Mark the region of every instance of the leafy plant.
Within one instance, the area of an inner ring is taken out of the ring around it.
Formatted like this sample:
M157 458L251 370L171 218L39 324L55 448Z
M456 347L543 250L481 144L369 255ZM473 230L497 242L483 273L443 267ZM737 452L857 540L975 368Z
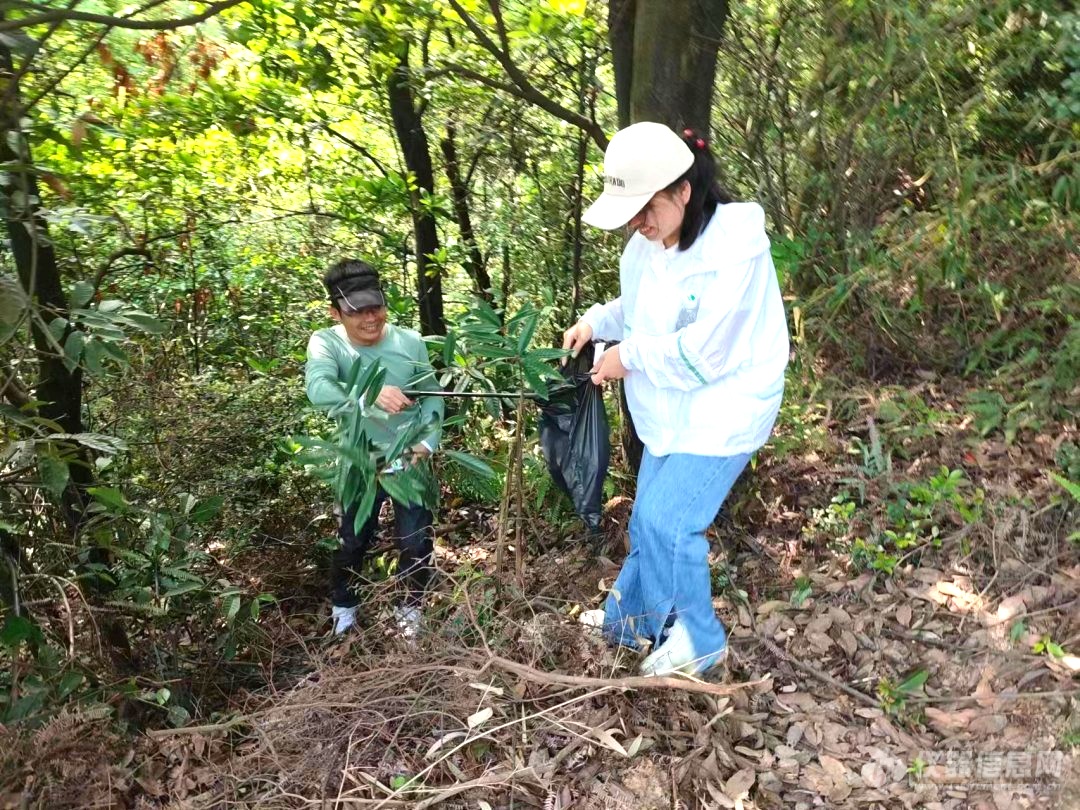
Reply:
M882 709L892 716L902 715L907 706L907 702L913 697L923 692L923 688L929 676L928 670L918 670L896 685L887 678L883 678L879 681L877 692Z

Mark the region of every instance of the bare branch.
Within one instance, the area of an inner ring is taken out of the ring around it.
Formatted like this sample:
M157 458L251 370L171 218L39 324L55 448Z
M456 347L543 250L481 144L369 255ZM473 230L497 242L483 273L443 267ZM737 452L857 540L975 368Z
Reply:
M212 3L201 13L186 18L157 20L142 20L64 9L45 10L38 6L32 7L41 10L36 14L14 20L7 20L0 22L0 31L16 30L46 23L80 21L94 23L111 27L139 30L172 30L200 23L231 7L239 5L248 0L220 0L220 2Z

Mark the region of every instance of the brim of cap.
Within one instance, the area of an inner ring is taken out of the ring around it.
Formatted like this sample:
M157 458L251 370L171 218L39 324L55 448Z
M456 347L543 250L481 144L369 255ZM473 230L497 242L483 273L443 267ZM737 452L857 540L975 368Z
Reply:
M582 216L582 220L587 224L605 230L614 230L627 224L652 198L653 192L639 195L627 196L615 195L605 191L585 212Z
M352 311L375 307L381 307L385 305L385 301L381 292L377 290L359 290L348 293L345 297L338 299L342 309L346 311Z

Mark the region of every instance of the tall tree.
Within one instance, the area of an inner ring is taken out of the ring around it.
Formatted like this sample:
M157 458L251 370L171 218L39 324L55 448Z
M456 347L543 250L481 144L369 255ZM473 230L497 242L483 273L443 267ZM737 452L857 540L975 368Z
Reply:
M468 177L462 174L456 139L456 125L450 120L445 126L445 135L440 144L444 159L444 167L450 187L454 212L461 238L466 250L464 265L466 271L473 280L475 291L479 296L490 303L494 302L491 279L473 227L469 197L469 188Z
M642 120L660 121L675 128L690 127L705 133L709 131L718 49L728 13L728 0L609 0L609 33L615 77L620 127Z
M63 285L57 256L38 202L40 198L30 145L22 126L25 111L19 89L19 78L7 43L0 39L0 160L7 166L2 203L7 235L19 282L30 306L30 326L37 372L33 393L36 415L52 423L68 436L83 433L82 404L83 373L80 365L66 363L65 351L56 351L65 344L75 328L68 320L69 304ZM63 441L59 442L66 469L57 504L72 538L78 537L86 516L89 486L93 483L93 465L84 445ZM131 648L125 628L116 617L106 617L99 623L115 664L127 670L132 664ZM30 402L19 402L21 386L13 369L4 386L5 396L12 404L30 406ZM22 555L12 534L5 532L3 550L14 572ZM89 550L89 563L108 567L112 559L108 549L95 543ZM101 577L88 580L99 593L112 587Z
M407 40L399 40L395 63L386 80L389 105L395 133L401 148L405 164L415 183L410 185L411 213L414 232L418 299L421 327L425 334L446 334L446 327L443 311L443 298L440 268L434 258L439 249L439 241L434 214L429 204L435 188L434 172L427 135L424 128L422 109L416 102L409 62L409 44Z

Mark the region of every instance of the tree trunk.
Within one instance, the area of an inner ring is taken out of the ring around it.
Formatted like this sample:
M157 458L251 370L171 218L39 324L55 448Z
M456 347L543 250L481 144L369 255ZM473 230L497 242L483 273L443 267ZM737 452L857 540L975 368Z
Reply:
M468 189L462 176L456 146L456 129L454 123L447 123L445 136L441 142L441 149L444 155L446 175L451 187L452 202L460 234L467 251L467 257L464 266L473 281L477 294L491 304L494 300L491 279L487 271L484 259L478 245L472 223L469 202Z
M63 354L56 351L46 327L58 318L68 318L69 311L55 252L37 202L39 195L29 143L20 124L22 113L19 88L13 84L15 74L10 51L6 43L0 41L0 162L17 168L8 172L1 199L10 248L19 280L29 299L36 304L38 317L30 325L38 369L38 379L34 389L38 415L56 422L65 434L82 434L82 369L78 365L69 370L64 364ZM84 446L76 444L67 450L69 482L59 500L58 506L72 538L77 539L86 516L87 488L93 484L93 463ZM117 618L105 617L98 623L115 664L126 671L132 669L132 652L125 628ZM105 566L112 564L109 550L96 544L89 549L89 562ZM102 577L94 576L87 580L93 590L100 594L112 589ZM20 558L20 550L11 548L14 538L8 534L4 540L9 546L5 553L14 566ZM62 345L73 328L68 324L57 341Z
M711 120L711 106L719 42L728 12L727 0L636 0L633 36L633 53L629 117L630 122L650 120L665 123L678 130L686 126L708 134Z
M608 0L608 27L614 73L619 129L625 128L632 122L630 117L634 51L634 29L636 9L636 0Z
M388 100L393 123L407 169L415 183L415 188L410 190L412 219L414 232L417 278L417 290L421 329L426 334L446 335L440 268L433 258L439 250L439 241L434 216L423 203L422 197L434 193L434 173L428 142L421 115L417 108L411 83L407 43L401 46L396 65L387 78Z
M68 308L54 249L38 207L39 192L35 174L25 168L8 172L3 194L5 223L12 255L20 283L29 299L37 303L39 319L30 322L39 375L32 394L39 403L37 415L58 422L64 433L82 433L82 369L78 366L68 371L61 354L57 353L46 327L58 318L68 318ZM0 77L5 82L2 90L3 108L0 112L0 161L15 168L32 166L30 147L20 127L21 100L18 88L7 84L15 76L9 46L0 42ZM70 485L60 505L73 534L77 532L83 518L85 489L92 481L90 462L82 448L69 466ZM61 346L72 329L69 325L59 337Z

